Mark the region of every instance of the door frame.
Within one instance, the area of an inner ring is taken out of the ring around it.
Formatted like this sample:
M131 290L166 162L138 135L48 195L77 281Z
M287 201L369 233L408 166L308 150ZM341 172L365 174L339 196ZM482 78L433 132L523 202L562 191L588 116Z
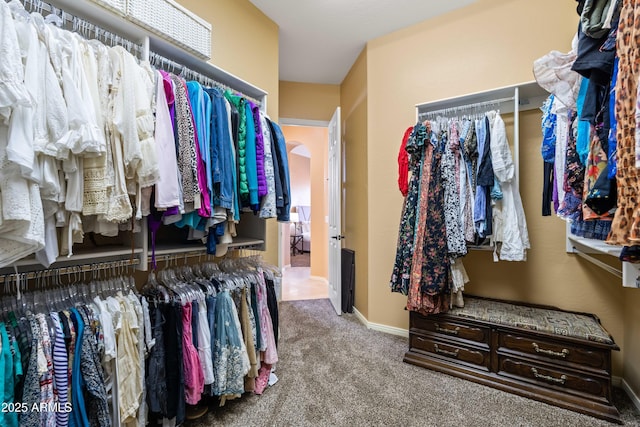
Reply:
M277 244L278 250L278 267L281 271L285 268L284 261L285 258L284 251L289 249L289 243L284 244L285 226L288 227L289 223L278 222L278 240ZM311 120L288 118L279 118L279 122L280 126L298 126L321 127L328 128L330 121ZM329 236L323 236L324 239Z

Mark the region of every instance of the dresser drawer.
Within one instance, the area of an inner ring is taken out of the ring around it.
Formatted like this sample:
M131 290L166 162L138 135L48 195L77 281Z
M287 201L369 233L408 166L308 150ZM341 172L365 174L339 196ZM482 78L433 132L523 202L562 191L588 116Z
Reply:
M443 318L441 316L425 317L417 313L411 312L412 320L412 327L424 331L434 333L443 337L453 337L489 345L491 332L490 328L476 325L471 325Z
M596 371L608 372L610 363L609 358L611 352L592 348L588 348L574 344L557 342L524 335L519 335L504 331L499 331L499 350L506 349L534 356L539 359L556 364L559 362L566 363L567 365L574 364L582 369L587 368L591 368Z
M499 375L506 376L530 383L542 387L577 395L589 395L595 398L601 398L607 400L610 398L610 383L608 379L598 377L572 371L547 367L519 359L501 355L499 358Z
M470 348L452 343L448 343L414 334L410 334L410 347L419 350L434 354L441 358L445 358L455 362L467 364L480 369L488 371L490 366L490 355L489 351Z

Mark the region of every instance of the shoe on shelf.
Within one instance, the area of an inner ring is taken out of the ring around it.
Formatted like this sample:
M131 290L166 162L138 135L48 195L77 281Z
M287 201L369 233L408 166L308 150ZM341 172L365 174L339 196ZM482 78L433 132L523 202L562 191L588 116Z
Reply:
M200 418L207 414L209 408L205 405L198 404L196 405L186 405L185 418L188 420L195 420Z

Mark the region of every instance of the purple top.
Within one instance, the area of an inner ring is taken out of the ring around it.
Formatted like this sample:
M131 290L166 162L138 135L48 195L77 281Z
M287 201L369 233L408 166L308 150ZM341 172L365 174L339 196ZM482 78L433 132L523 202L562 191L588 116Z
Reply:
M251 109L255 126L256 156L256 165L258 181L258 196L261 197L267 195L268 191L267 179L266 178L264 162L264 140L262 130L259 107L253 103L249 102Z

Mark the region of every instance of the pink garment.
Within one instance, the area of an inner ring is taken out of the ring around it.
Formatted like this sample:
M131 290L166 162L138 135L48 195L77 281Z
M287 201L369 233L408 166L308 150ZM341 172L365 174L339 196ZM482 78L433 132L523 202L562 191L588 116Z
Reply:
M267 296L266 283L264 279L263 272L259 268L258 273L258 284L256 290L257 301L260 319L260 328L266 343L266 349L261 352L261 359L264 363L272 365L278 363L278 356L275 342L275 338L270 314L267 302Z
M204 390L204 374L197 350L193 344L192 325L192 303L188 302L183 306L182 313L182 323L183 327L182 336L183 358L183 365L185 389L185 399L187 404L194 405L198 403Z
M259 370L258 376L255 380L255 384L254 393L258 395L261 395L267 387L271 371L271 365L264 363Z

